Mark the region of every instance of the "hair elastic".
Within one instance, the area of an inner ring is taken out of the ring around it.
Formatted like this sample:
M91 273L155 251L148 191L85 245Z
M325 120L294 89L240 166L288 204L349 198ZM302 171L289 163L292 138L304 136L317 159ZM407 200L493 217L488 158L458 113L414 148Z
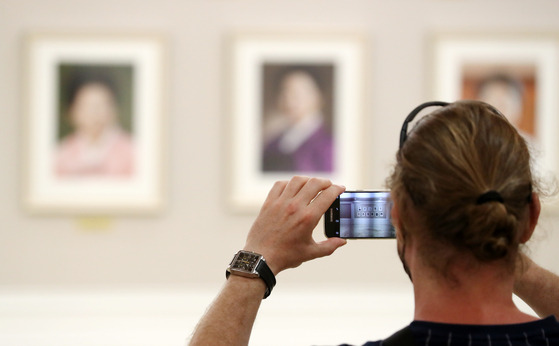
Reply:
M482 194L477 198L476 203L478 205L483 204L489 202L495 202L504 203L504 200L500 193L494 190L490 190Z

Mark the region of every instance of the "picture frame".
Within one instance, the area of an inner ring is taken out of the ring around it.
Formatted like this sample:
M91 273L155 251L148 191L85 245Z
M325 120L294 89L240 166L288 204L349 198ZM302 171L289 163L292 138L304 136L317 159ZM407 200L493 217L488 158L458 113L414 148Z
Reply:
M433 89L433 99L451 102L460 99L478 99L492 104L504 114L526 139L533 156L533 169L539 179L550 180L559 173L559 138L555 135L559 125L559 103L558 99L559 81L559 34L525 34L464 35L456 34L439 34L433 39L431 53ZM559 206L556 202L550 202L547 206L547 210L556 210Z
M241 33L233 36L229 43L229 119L228 182L230 203L236 211L254 211L261 205L275 181L287 180L296 175L316 176L328 178L337 183L359 187L362 179L362 142L363 98L365 46L364 39L361 35L351 33L319 34L263 33Z
M163 204L163 173L162 169L164 116L163 102L164 94L164 40L157 35L79 34L47 34L29 34L25 39L24 64L25 94L23 102L26 115L24 127L24 202L26 209L32 213L78 215L102 215L154 213L161 211Z

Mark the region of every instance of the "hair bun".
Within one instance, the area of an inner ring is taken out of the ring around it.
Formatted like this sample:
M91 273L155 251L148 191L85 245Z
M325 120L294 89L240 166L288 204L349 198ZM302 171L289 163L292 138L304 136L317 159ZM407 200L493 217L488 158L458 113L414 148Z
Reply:
M477 258L481 260L494 260L503 258L508 255L515 238L516 231L518 223L516 217L508 213L504 204L500 203L484 203L486 204L476 205L471 208L470 219L470 226L465 231L467 233L464 238L468 239L468 246Z

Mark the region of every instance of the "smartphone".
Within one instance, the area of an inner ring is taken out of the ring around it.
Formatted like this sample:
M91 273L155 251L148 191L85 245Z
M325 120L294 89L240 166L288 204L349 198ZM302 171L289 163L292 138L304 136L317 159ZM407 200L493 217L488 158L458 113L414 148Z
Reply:
M371 238L395 238L395 229L391 221L391 214L392 202L389 191L346 191L339 196L325 213L324 218L325 233L327 237L337 237L350 239Z

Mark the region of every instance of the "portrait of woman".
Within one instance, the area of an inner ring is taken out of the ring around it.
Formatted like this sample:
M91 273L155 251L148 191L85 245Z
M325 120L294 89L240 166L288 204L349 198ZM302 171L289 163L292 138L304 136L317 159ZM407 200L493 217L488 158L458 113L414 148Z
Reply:
M332 172L334 168L334 140L332 132L332 97L333 65L279 65L267 64L264 68L264 90L262 171L267 172Z
M75 177L99 177L126 178L134 175L135 153L133 139L130 132L132 119L122 115L124 110L130 111L130 105L123 105L130 102L131 94L131 68L114 66L74 66L60 66L60 101L59 142L56 155L55 170L57 176L61 178Z
M498 66L488 65L479 65L465 65L463 75L463 99L469 99L480 100L493 105L502 112L515 127L528 139L532 139L536 136L535 121L536 84L535 73L535 67L529 64L525 65L502 65Z

